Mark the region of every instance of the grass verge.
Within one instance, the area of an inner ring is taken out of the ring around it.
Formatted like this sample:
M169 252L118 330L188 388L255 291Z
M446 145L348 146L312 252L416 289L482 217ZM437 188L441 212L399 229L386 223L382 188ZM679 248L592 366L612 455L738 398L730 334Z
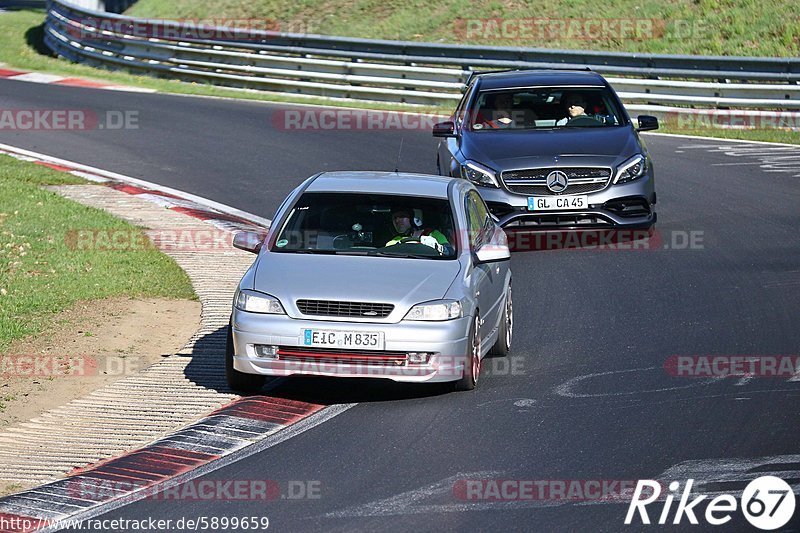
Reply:
M196 299L187 274L170 258L156 249L143 247L122 253L118 250L84 249L71 244L70 233L82 230L121 230L136 232L137 228L100 210L84 206L61 197L40 186L82 183L79 178L0 154L0 353L7 348L11 341L42 332L52 324L55 316L76 302L118 296Z
M688 129L672 127L666 125L660 127L657 133L666 133L693 136L715 137L718 138L770 142L792 144L800 144L800 132L796 131L777 129L743 129L721 128L698 128Z
M74 63L49 55L42 41L44 10L22 10L4 13L0 18L0 63L4 63L9 67L44 72L66 76L73 76L132 86L154 89L161 92L187 95L220 97L284 103L298 103L357 108L418 112L448 115L456 105L424 108L399 104L300 97L270 92L246 91L201 84L161 79L115 71L102 70ZM776 129L736 130L717 128L701 128L689 130L679 130L662 126L661 132L691 135L800 144L800 135L796 132ZM152 16L167 16L166 12L154 12ZM179 2L174 9L178 9L185 4Z
M252 21L254 27L268 27L271 22L284 31L383 39L488 45L601 50L646 53L793 57L800 54L800 20L797 16L797 3L792 0L682 0L671 2L656 0L613 0L605 3L588 0L564 0L553 2L442 0L405 0L399 3L379 0L239 0L139 0L126 13L138 17Z

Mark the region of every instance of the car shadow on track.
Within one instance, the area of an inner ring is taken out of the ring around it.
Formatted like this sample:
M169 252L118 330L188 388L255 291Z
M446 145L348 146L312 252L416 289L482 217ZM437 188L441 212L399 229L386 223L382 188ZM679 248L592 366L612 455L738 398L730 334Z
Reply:
M442 395L453 391L453 385L449 383L435 384L418 384L398 383L388 379L370 378L341 378L306 376L293 376L269 379L258 394L324 405L405 400ZM224 358L227 327L222 327L199 338L189 353L175 356L191 358L184 371L185 377L200 386L223 393L235 392L228 387L225 378Z

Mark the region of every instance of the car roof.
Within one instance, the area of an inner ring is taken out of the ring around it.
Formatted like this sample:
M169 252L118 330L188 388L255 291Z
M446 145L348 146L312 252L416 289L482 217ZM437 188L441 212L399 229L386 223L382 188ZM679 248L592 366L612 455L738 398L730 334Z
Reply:
M306 192L341 192L401 195L448 199L448 185L457 178L432 175L375 171L337 171L335 172L325 172L317 176L307 187Z
M497 89L532 86L589 86L600 87L606 85L604 78L596 72L585 70L512 70L514 71L494 72L483 74L478 73L474 76L479 79L481 89Z

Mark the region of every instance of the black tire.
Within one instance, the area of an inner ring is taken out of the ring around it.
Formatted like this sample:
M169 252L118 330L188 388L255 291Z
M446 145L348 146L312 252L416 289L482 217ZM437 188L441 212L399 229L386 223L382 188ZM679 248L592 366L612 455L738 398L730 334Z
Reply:
M511 285L509 282L506 298L506 301L500 322L497 340L490 350L490 355L505 356L510 352L513 334L513 303Z
M234 348L231 325L229 324L227 330L226 346L225 365L225 371L227 383L232 390L242 392L256 392L263 387L265 380L265 376L243 373L235 370L233 366Z
M480 351L480 331L479 326L480 322L479 315L476 313L471 326L469 336L469 344L466 363L463 374L461 379L455 382L455 389L459 391L466 391L473 390L476 386L479 378L481 366Z

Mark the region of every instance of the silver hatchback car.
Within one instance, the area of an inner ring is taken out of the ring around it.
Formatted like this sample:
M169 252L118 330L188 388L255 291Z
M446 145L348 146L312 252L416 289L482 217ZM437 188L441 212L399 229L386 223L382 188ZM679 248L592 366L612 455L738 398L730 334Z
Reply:
M336 172L314 175L292 191L280 207L266 236L244 231L235 235L234 246L259 254L236 290L227 340L226 377L233 390L254 391L263 385L265 376L305 375L384 378L405 382L456 382L457 389L472 390L478 381L482 358L489 352L504 356L511 347L513 320L510 257L506 236L471 183L465 180L427 175L377 172Z

